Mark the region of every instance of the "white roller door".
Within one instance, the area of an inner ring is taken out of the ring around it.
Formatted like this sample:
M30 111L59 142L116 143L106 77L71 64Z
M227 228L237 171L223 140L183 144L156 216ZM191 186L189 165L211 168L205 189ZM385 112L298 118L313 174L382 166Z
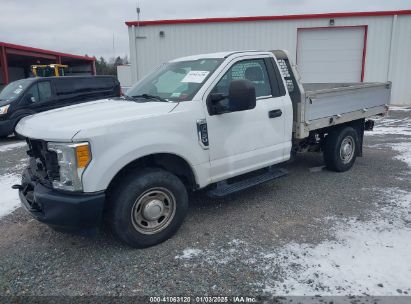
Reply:
M297 64L302 77L303 82L310 83L339 82L360 82L361 80L365 34L365 27L349 27L333 28L328 28L298 29Z

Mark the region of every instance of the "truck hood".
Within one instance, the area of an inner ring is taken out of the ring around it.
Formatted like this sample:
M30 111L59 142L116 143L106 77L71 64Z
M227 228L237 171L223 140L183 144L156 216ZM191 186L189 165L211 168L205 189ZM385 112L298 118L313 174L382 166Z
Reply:
M40 139L48 141L71 141L74 136L79 132L83 130L88 130L96 128L108 128L127 121L140 119L151 116L157 116L171 111L176 107L177 103L156 102L155 101L145 102L137 102L119 99L105 99L57 109L29 116L22 119L18 124L16 128L17 133L29 138Z

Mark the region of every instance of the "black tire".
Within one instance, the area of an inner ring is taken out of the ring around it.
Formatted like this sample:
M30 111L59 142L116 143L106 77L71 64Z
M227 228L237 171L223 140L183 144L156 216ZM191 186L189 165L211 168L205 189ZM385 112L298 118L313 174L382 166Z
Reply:
M337 129L329 133L325 139L324 152L323 154L326 167L330 170L337 172L344 172L350 169L353 165L356 159L358 152L359 146L359 142L358 135L355 129L351 127L342 127L344 128ZM349 154L350 148L352 154ZM349 147L351 142L351 148ZM344 147L348 147L345 150Z
M188 210L188 197L186 188L179 178L172 174L161 169L153 168L148 168L136 173L130 173L124 176L120 181L108 195L108 217L109 223L115 235L122 241L134 248L144 248L158 244L168 239L175 234L183 222ZM151 219L147 220L143 215L147 213L154 218L160 214L161 216L157 219ZM151 226L159 225L159 231L153 228L147 227ZM166 208L169 212L166 216L165 213ZM148 226L144 227L144 221Z

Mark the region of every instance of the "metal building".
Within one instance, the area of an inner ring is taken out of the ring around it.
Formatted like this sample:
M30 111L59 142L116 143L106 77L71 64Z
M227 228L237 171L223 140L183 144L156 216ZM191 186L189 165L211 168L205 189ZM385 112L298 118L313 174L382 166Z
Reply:
M411 105L411 59L411 10L395 11L339 13L249 17L143 21L128 21L131 67L132 82L136 81L162 63L174 58L188 55L221 51L244 50L261 50L284 49L288 50L293 60L297 62L304 82L356 82L393 81L391 104Z
M69 66L69 75L95 75L95 58L91 57L69 54L53 51L36 48L8 43L0 41L0 89L8 83L20 79L30 77L30 66L38 64L52 64L54 63L65 64Z

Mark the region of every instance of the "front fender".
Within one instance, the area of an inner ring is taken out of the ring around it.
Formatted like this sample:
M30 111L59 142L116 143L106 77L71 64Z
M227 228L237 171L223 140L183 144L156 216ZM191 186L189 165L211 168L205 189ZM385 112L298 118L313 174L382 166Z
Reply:
M124 135L114 142L110 143L106 138L101 137L101 140L93 140L91 143L92 160L83 174L83 186L85 192L93 192L105 190L119 171L132 162L146 156L161 153L173 154L182 158L190 165L197 183L204 184L201 180L207 173L197 171L206 169L209 162L208 151L203 150L198 143L195 132L191 136L187 136L187 132L183 133L169 132L165 132L160 135L155 132L146 132L141 136L129 137Z

